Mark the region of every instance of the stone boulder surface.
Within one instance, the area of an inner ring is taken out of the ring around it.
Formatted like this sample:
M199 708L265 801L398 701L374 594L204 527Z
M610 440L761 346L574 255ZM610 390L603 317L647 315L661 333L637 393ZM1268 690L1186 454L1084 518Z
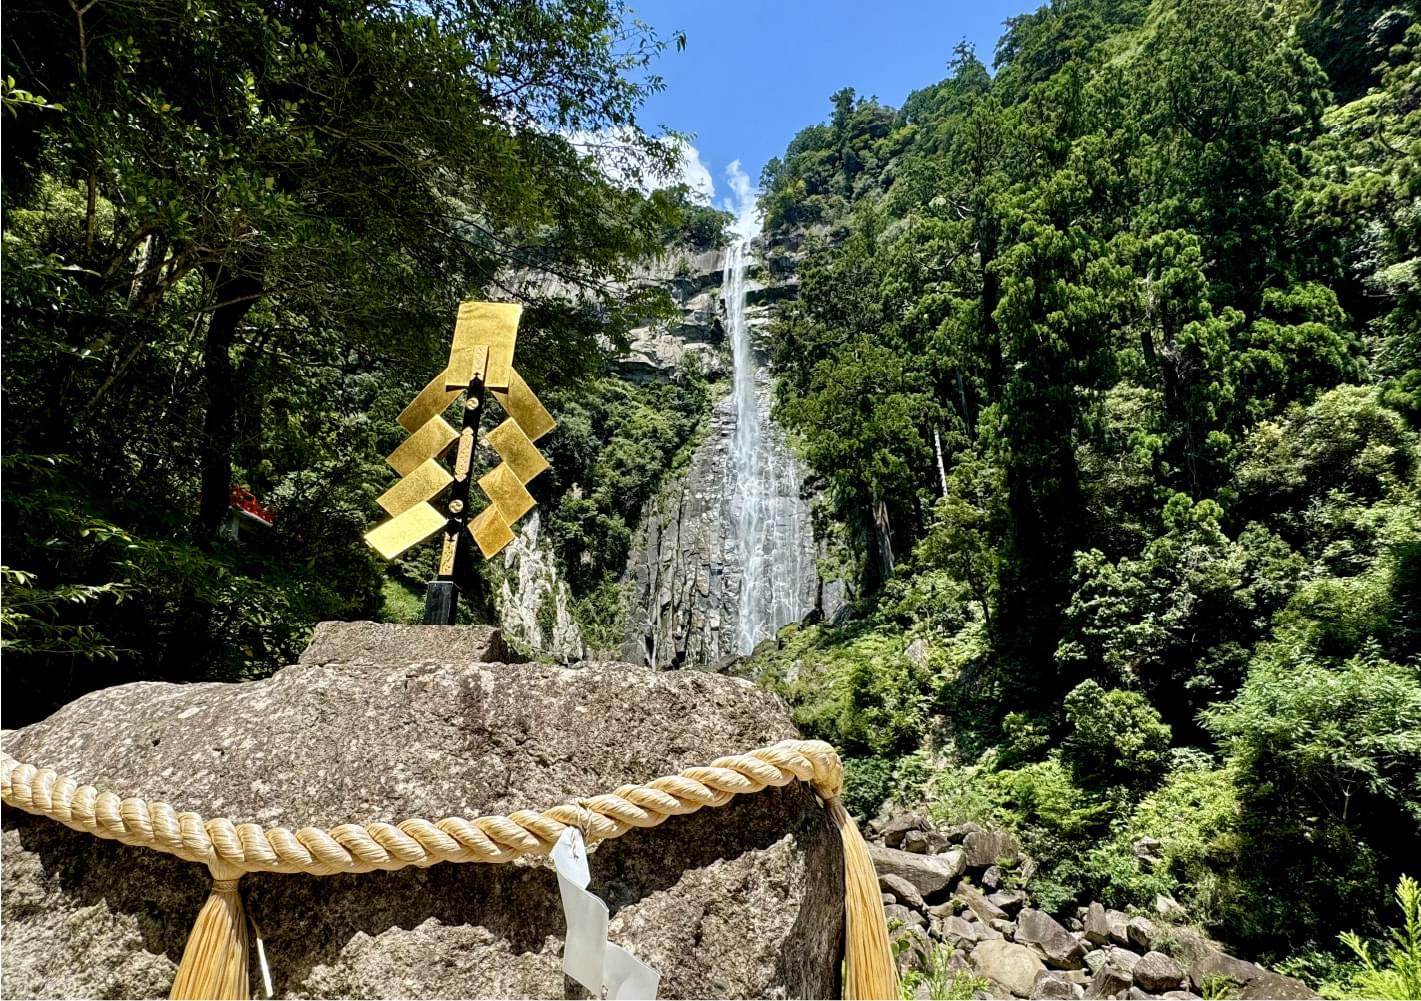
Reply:
M1055 999L1055 1001L1072 1001L1075 997L1074 985L1059 971L1043 970L1037 976L1030 996L1033 1001L1043 1001L1043 999Z
M1025 909L1019 915L1016 936L1017 941L1034 947L1050 966L1060 969L1079 969L1084 965L1085 947L1063 927L1045 912L1033 909Z
M896 901L911 909L922 912L926 911L926 905L921 894L912 883L900 876L890 873L885 873L878 877L880 889L893 895Z
M993 940L980 943L971 954L972 964L981 976L1007 989L1012 995L1023 998L1030 997L1037 977L1045 968L1040 959L1027 947L1002 940Z
M886 846L895 849L900 848L905 835L912 831L919 831L928 829L930 825L926 819L918 815L910 813L899 813L882 822L878 827L877 833Z
M1259 999L1273 999L1277 1001L1316 998L1317 994L1300 981L1222 952L1215 944L1187 929L1178 932L1179 947L1175 955L1187 963L1190 985L1197 991L1228 989L1230 995L1244 1001Z
M1029 948L997 938L991 941L984 941L972 951L972 964L981 975L996 984L1000 984L1017 997L1026 998L1032 996L1032 989L1036 983L1036 975L1046 968ZM990 997L1000 997L995 991L989 991Z
M1007 831L975 831L967 834L963 842L969 867L986 868L1003 861L1014 864L1020 859L1020 847L1015 837Z
M927 856L910 853L870 843L869 851L876 870L881 875L892 875L903 879L914 887L924 898L933 897L948 887L963 871L961 853L950 852L939 856Z
M1085 937L1089 943L1098 946L1108 943L1110 939L1110 928L1105 909L1100 903L1092 901L1086 911L1083 924Z
M1169 955L1156 951L1152 951L1147 953L1137 961L1131 971L1136 986L1156 994L1180 989L1185 980L1185 969Z
M477 662L479 651L442 629L425 645L373 641L326 635L326 648L264 680L237 684L131 684L89 694L42 722L4 736L4 750L20 761L56 768L82 782L215 817L295 828L539 810L797 735L782 702L747 682L698 672L654 672L606 662L573 667ZM660 997L836 997L843 923L842 857L837 835L808 786L794 781L603 843L591 854L592 889L611 908L610 938L662 972ZM560 957L565 927L555 877L545 858L502 864L458 864L334 876L247 874L241 882L248 911L262 929L276 993L290 997L565 997ZM1 973L8 997L166 997L190 928L211 884L205 867L71 830L52 820L4 810Z
M493 626L451 626L432 629L426 626L365 621L349 622L331 622L318 623L305 650L298 659L300 664L393 663L498 663L517 659L504 641L501 631Z

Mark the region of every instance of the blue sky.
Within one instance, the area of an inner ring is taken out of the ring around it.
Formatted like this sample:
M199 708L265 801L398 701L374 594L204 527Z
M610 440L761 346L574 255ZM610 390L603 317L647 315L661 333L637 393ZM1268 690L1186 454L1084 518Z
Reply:
M954 44L966 37L988 67L1005 18L1038 7L1043 0L918 0L628 0L635 14L665 37L680 29L689 37L684 52L670 47L653 68L666 81L666 90L652 97L640 117L644 127L663 126L691 134L699 164L688 154L687 173L698 176L702 164L713 185L717 205L734 192L726 171L737 159L753 185L767 159L781 154L798 129L829 117L830 95L845 85L896 107L912 90L945 77Z

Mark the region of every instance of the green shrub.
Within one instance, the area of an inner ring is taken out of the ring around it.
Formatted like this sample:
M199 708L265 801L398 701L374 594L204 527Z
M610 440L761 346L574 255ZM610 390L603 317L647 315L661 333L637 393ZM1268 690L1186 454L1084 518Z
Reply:
M1247 904L1227 919L1235 936L1264 945L1305 942L1320 929L1350 924L1359 928L1374 920L1374 903L1389 879L1384 860L1416 858L1421 852L1421 680L1416 669L1371 656L1357 656L1335 667L1320 665L1298 650L1299 661L1290 665L1284 651L1276 650L1256 664L1245 687L1232 702L1208 713L1208 722L1227 747L1240 802L1239 850L1249 863L1238 872Z
M1038 906L1048 910L1059 910L1083 896L1087 885L1081 857L1083 847L1101 832L1112 810L1111 804L1075 784L1070 771L1057 756L990 775L984 783L993 789L998 801L994 820L1016 832L1026 853L1039 863L1039 872L1030 886Z
M1353 932L1344 933L1340 939L1361 961L1363 969L1354 975L1342 997L1388 999L1421 999L1421 887L1416 880L1404 875L1400 880L1395 894L1403 915L1403 926L1391 930L1391 940L1382 947L1381 965L1373 958L1371 947Z
M1065 714L1072 728L1062 745L1062 758L1069 766L1077 783L1101 787L1120 785L1134 789L1154 784L1163 774L1166 767L1171 731L1142 694L1126 690L1106 691L1089 679L1077 686L1065 698Z
M1174 769L1160 788L1147 795L1127 818L1116 824L1109 840L1090 850L1084 863L1094 891L1103 904L1121 908L1149 903L1157 894L1166 893L1179 898L1196 918L1208 922L1218 913L1222 898L1231 895L1233 884L1226 874L1236 862L1238 805L1231 772L1189 760ZM1159 863L1148 873L1139 866L1130 846L1144 836L1160 840Z
M989 981L966 970L949 968L950 950L938 945L925 953L919 948L916 961L903 977L900 986L902 1001L915 1001L925 998L935 1001L967 1001L990 989ZM894 940L895 957L911 945L912 939L905 937Z
M989 772L983 764L963 765L947 762L937 762L921 788L929 816L937 822L947 824L973 822L985 827L1000 822L1000 798L998 790L987 779Z
M785 648L756 659L749 670L792 703L796 721L807 736L831 742L842 754L860 757L898 757L916 749L926 733L934 694L934 675L904 654L905 642L901 632L885 629L854 632L810 626L787 638Z
M1302 981L1325 997L1341 997L1345 989L1341 986L1351 980L1365 968L1353 957L1344 956L1333 948L1322 948L1309 946L1298 950L1273 962L1271 967L1277 972Z
M843 758L844 784L841 798L847 811L859 818L874 817L892 791L893 763L883 758L871 757L867 758Z

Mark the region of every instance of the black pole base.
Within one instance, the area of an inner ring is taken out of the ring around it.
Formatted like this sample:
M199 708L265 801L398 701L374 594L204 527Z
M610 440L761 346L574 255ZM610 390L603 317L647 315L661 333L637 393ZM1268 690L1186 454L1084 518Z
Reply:
M455 623L459 592L457 585L451 580L430 580L427 585L423 624L440 625L451 625Z

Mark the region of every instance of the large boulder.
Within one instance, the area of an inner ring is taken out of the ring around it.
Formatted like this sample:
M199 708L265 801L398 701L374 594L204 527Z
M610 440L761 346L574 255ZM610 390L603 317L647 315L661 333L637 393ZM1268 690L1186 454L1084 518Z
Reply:
M52 767L100 787L216 817L294 827L539 810L796 735L783 703L747 682L699 672L652 672L614 663L572 667L469 663L456 647L440 662L411 663L391 653L383 662L294 664L265 680L239 684L132 684L92 693L40 723L5 736L4 749L20 761ZM604 842L591 855L592 886L611 908L610 938L661 971L661 997L837 996L843 921L843 863L837 835L810 788L796 781ZM287 997L562 997L560 954L565 927L555 877L545 858L505 864L457 864L338 876L248 874L241 882L248 911L262 928L275 989ZM158 852L104 840L7 807L3 827L3 976L7 997L166 997L190 928L211 884L205 868Z
M1188 929L1178 929L1178 947L1174 954L1188 966L1189 981L1195 991L1217 993L1224 990L1240 1001L1252 1001L1256 999L1309 999L1319 996L1299 980L1276 973L1254 963L1240 959L1223 952L1216 944Z
M1157 994L1180 989L1186 980L1185 968L1169 956L1156 950L1147 953L1136 962L1131 971L1135 985L1147 991Z
M978 890L967 883L959 885L954 895L963 905L972 912L983 922L988 924L994 920L1005 920L1007 916L1006 912L992 902Z
M1130 973L1107 964L1097 970L1090 984L1086 987L1084 996L1088 999L1102 999L1114 997L1129 989L1132 984L1132 978Z
M1007 831L975 831L967 834L963 842L968 867L985 868L1004 861L1013 865L1020 859L1020 847L1015 837Z
M1030 945L1053 967L1060 969L1078 969L1082 967L1086 951L1085 946L1049 915L1042 911L1033 909L1023 909L1018 918L1016 936L1016 941Z
M1136 916L1129 919L1126 926L1127 945L1138 948L1148 952L1157 933L1155 925L1148 919L1142 916Z
M984 926L976 922L971 922L957 915L949 915L939 918L935 916L932 920L940 938L945 942L954 943L964 942L975 943L980 937Z
M1086 911L1083 924L1085 937L1089 943L1098 946L1106 944L1109 940L1110 927L1104 907L1097 902L1091 902Z
M880 890L893 896L898 902L907 907L920 912L926 912L927 906L921 894L913 884L902 877L892 873L885 873L878 876Z
M913 886L925 898L934 897L947 890L965 869L961 852L949 852L941 855L925 856L890 848L870 842L868 848L877 873L881 876L890 875L900 877Z
M1027 947L1002 940L980 942L971 953L971 962L980 975L1010 991L1016 997L1027 998L1031 996L1037 975L1045 969L1040 959Z
M352 622L332 622L318 623L298 662L302 664L395 663L494 663L516 660L498 628L490 626L450 626L431 629L427 626L364 621Z
M1044 999L1053 999L1053 1001L1073 1001L1075 994L1074 986L1060 971L1044 970L1037 974L1030 998L1034 1001L1044 1001Z
M927 820L916 814L910 813L901 813L893 816L881 825L878 832L883 843L890 848L900 848L904 837L911 831L925 830L930 826Z

